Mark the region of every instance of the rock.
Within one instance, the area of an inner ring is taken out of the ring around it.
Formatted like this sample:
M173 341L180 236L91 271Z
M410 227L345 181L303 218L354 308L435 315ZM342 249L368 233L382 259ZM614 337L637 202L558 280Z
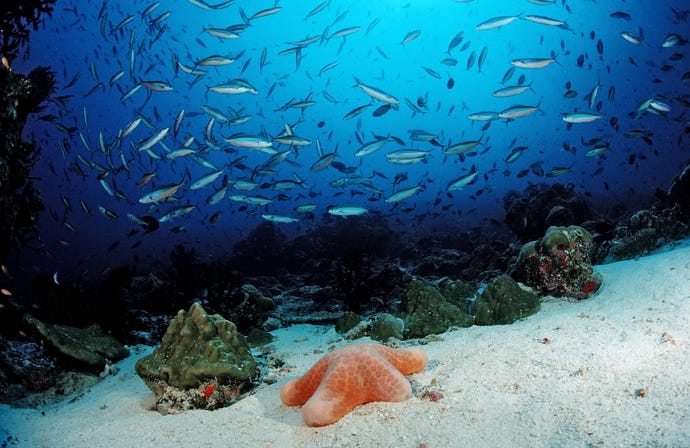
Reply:
M586 230L578 225L568 227L550 227L540 241L529 242L523 246L518 257L513 275L516 280L536 289L540 295L566 296L581 299L586 298L598 290L602 282L601 275L593 271L590 256L592 248L592 235Z
M350 311L346 311L341 317L336 320L335 327L336 332L343 335L359 324L363 320L360 316L355 313Z
M460 280L452 280L448 278L442 278L437 283L438 288L447 301L462 310L466 310L469 302L477 295L477 291L470 285Z
M474 320L465 311L450 303L446 299L437 288L425 284L419 280L412 280L402 304L402 314L405 325L404 334L405 338L417 338L426 336L430 334L439 334L445 332L451 327L470 327Z
M59 353L61 357L69 363L91 372L99 373L104 370L106 364L120 360L128 356L129 352L119 342L109 335L105 334L101 328L95 324L83 329L62 325L48 324L28 314L23 318L30 325L37 330L46 341Z
M386 342L391 337L401 340L403 339L404 325L404 321L400 318L384 312L373 324L370 335L371 339L382 342Z
M136 362L135 370L157 397L156 408L163 413L173 412L177 410L198 408L213 409L236 402L253 389L260 373L257 363L251 354L244 338L237 330L235 324L218 315L208 315L199 303L194 303L188 313L181 309L171 322L162 340L161 346L155 349L153 353ZM212 385L218 393L215 400L210 400L202 392Z
M520 287L509 275L504 274L491 280L474 304L475 318L475 325L494 325L511 324L517 320L538 312L540 308L540 303L537 295Z

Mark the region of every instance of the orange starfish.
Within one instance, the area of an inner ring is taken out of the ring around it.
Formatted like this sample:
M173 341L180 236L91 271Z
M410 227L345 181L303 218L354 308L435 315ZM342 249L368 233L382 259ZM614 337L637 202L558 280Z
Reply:
M288 406L303 405L302 414L304 422L310 426L322 426L330 424L338 420L358 405L376 401L396 402L405 400L411 396L411 385L403 375L419 372L426 366L428 359L426 354L420 349L397 350L378 344L371 343L346 346L328 354L321 359L301 378L290 381L283 386L280 393L282 402Z

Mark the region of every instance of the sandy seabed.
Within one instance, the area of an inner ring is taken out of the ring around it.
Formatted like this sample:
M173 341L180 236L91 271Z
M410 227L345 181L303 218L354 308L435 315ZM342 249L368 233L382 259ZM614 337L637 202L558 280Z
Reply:
M425 370L409 377L415 391L411 399L398 403L373 403L361 406L334 424L314 429L303 424L299 408L281 405L278 391L285 381L305 372L331 347L355 342L341 340L331 327L300 325L275 331L274 349L286 361L290 371L274 384L260 386L253 395L232 406L216 411L195 411L165 416L149 410L154 397L134 372L134 363L151 349L120 362L120 373L94 386L72 403L66 401L40 409L16 409L0 404L0 441L10 446L43 447L335 447L690 447L690 240L677 247L635 260L595 267L605 277L602 289L591 298L580 302L546 298L539 313L509 326L474 327L447 332L421 346L431 359ZM441 392L442 399L434 402L422 396L423 389Z

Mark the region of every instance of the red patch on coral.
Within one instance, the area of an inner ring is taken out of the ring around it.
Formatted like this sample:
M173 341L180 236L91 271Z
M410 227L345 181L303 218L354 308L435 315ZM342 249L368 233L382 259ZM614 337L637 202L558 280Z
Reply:
M213 393L215 389L215 385L211 384L212 385L207 386L203 393L204 397L208 399Z
M599 288L598 287L597 283L591 280L586 282L585 283L582 288L582 291L585 295L586 296L595 291Z

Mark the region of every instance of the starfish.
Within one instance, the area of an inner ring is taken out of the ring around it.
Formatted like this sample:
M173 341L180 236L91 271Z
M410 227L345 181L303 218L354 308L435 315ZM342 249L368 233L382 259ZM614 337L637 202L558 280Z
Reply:
M288 406L303 405L302 416L305 423L310 426L322 426L330 424L338 420L358 405L378 401L396 402L405 400L411 396L411 385L404 376L421 371L426 365L428 360L427 355L420 349L397 350L375 343L371 344L356 344L343 347L324 356L301 378L289 381L281 388L280 395L282 402Z

